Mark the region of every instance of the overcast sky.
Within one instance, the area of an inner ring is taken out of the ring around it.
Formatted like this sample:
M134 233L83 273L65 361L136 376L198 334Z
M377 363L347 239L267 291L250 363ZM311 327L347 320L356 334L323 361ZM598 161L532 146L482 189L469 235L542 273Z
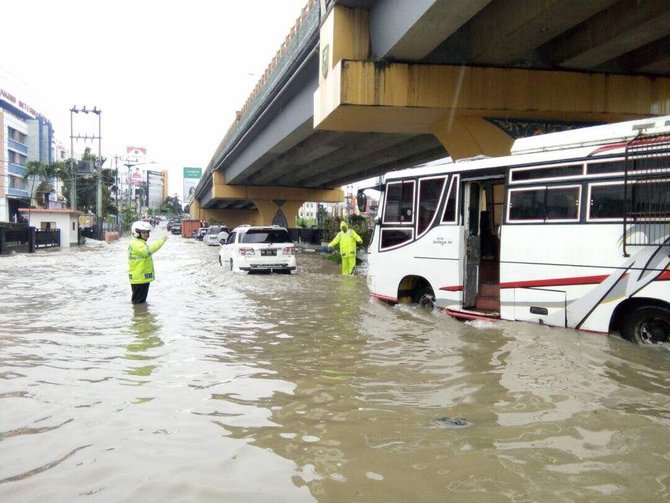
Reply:
M146 147L148 159L157 162L151 169L168 169L170 173L169 193L182 195L182 167L205 167L232 121L299 16L307 0L36 0L17 0L2 3L2 55L0 59L0 87L48 118L54 126L56 138L70 148L70 108L74 105L101 108L102 156L126 156L126 145ZM74 134L97 134L97 120L92 123L75 114ZM81 152L86 144L97 153L98 143L75 143L75 152Z

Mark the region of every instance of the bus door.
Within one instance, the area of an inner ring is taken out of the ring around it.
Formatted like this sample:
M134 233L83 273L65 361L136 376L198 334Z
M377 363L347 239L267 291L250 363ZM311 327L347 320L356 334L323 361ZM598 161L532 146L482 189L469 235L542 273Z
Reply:
M479 223L480 194L481 188L479 183L475 182L466 182L463 184L464 204L464 245L463 294L463 308L474 307L478 289L478 272L481 256L480 246Z
M498 236L498 229L502 222L504 191L504 184L499 177L472 181L464 181L463 189L464 199L464 259L463 308L476 307L480 310L489 311L499 311L499 256L500 244Z

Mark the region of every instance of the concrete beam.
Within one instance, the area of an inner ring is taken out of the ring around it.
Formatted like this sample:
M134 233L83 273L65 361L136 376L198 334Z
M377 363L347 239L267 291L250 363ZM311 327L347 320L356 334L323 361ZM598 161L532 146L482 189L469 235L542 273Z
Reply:
M302 78L294 84L292 96L283 95L286 100L280 110L275 111L272 115L272 120L266 120L263 125L255 129L251 140L245 143L239 155L224 164L225 178L231 183L236 183L240 178L249 176L259 170L263 163L263 156L268 153L275 154L285 152L309 136L312 132L313 93L318 89L318 75L312 71L304 73ZM314 55L314 65L317 60Z
M444 126L461 117L501 117L534 118L575 121L614 121L647 116L670 114L670 78L577 73L570 72L426 65L389 64L355 61L343 61L334 68L315 95L314 127L326 130L397 133L435 133L449 151L446 135L450 128ZM477 140L484 149L482 153L500 155L501 139L495 133L490 142L485 138ZM479 133L493 128L477 126Z
M370 12L370 35L373 56L403 61L423 59L447 38L456 31L488 4L491 0L383 0L374 4Z
M667 0L621 0L610 8L592 17L588 21L561 35L541 50L550 61L559 66L574 69L589 69L600 65L636 48L641 47L665 36L670 22L670 13Z
M474 17L468 28L471 44L471 58L479 64L494 65L507 65L522 60L529 51L543 45L567 30L581 23L616 2L616 0L549 0L538 1L518 0L506 0L501 2L494 3Z

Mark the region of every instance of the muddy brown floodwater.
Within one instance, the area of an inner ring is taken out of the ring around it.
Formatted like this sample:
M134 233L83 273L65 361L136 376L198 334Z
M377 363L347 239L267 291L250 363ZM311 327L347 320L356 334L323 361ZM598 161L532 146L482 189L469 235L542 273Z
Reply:
M133 308L125 272L128 240L0 258L0 500L7 502L84 501L317 502L613 502L670 501L670 348L635 346L621 339L520 323L465 323L407 306L391 307L369 298L364 276L340 277L338 267L318 254L300 253L297 275L236 275L217 265L218 248L173 236L155 256L157 275L145 307Z

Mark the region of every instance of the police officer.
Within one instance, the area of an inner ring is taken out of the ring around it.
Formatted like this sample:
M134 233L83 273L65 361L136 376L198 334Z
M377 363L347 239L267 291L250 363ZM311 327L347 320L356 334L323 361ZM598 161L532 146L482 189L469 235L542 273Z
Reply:
M348 224L343 220L340 225L340 231L328 245L329 250L339 243L339 249L342 261L342 275L352 275L356 264L356 243L362 243L362 239L353 229L349 229Z
M140 304L146 302L147 297L150 284L155 278L154 273L154 268L152 255L161 248L167 239L167 234L160 239L149 244L147 242L152 228L149 222L137 221L132 224L131 229L132 239L128 249L128 259L129 267L128 269L129 279L132 291L132 304Z

